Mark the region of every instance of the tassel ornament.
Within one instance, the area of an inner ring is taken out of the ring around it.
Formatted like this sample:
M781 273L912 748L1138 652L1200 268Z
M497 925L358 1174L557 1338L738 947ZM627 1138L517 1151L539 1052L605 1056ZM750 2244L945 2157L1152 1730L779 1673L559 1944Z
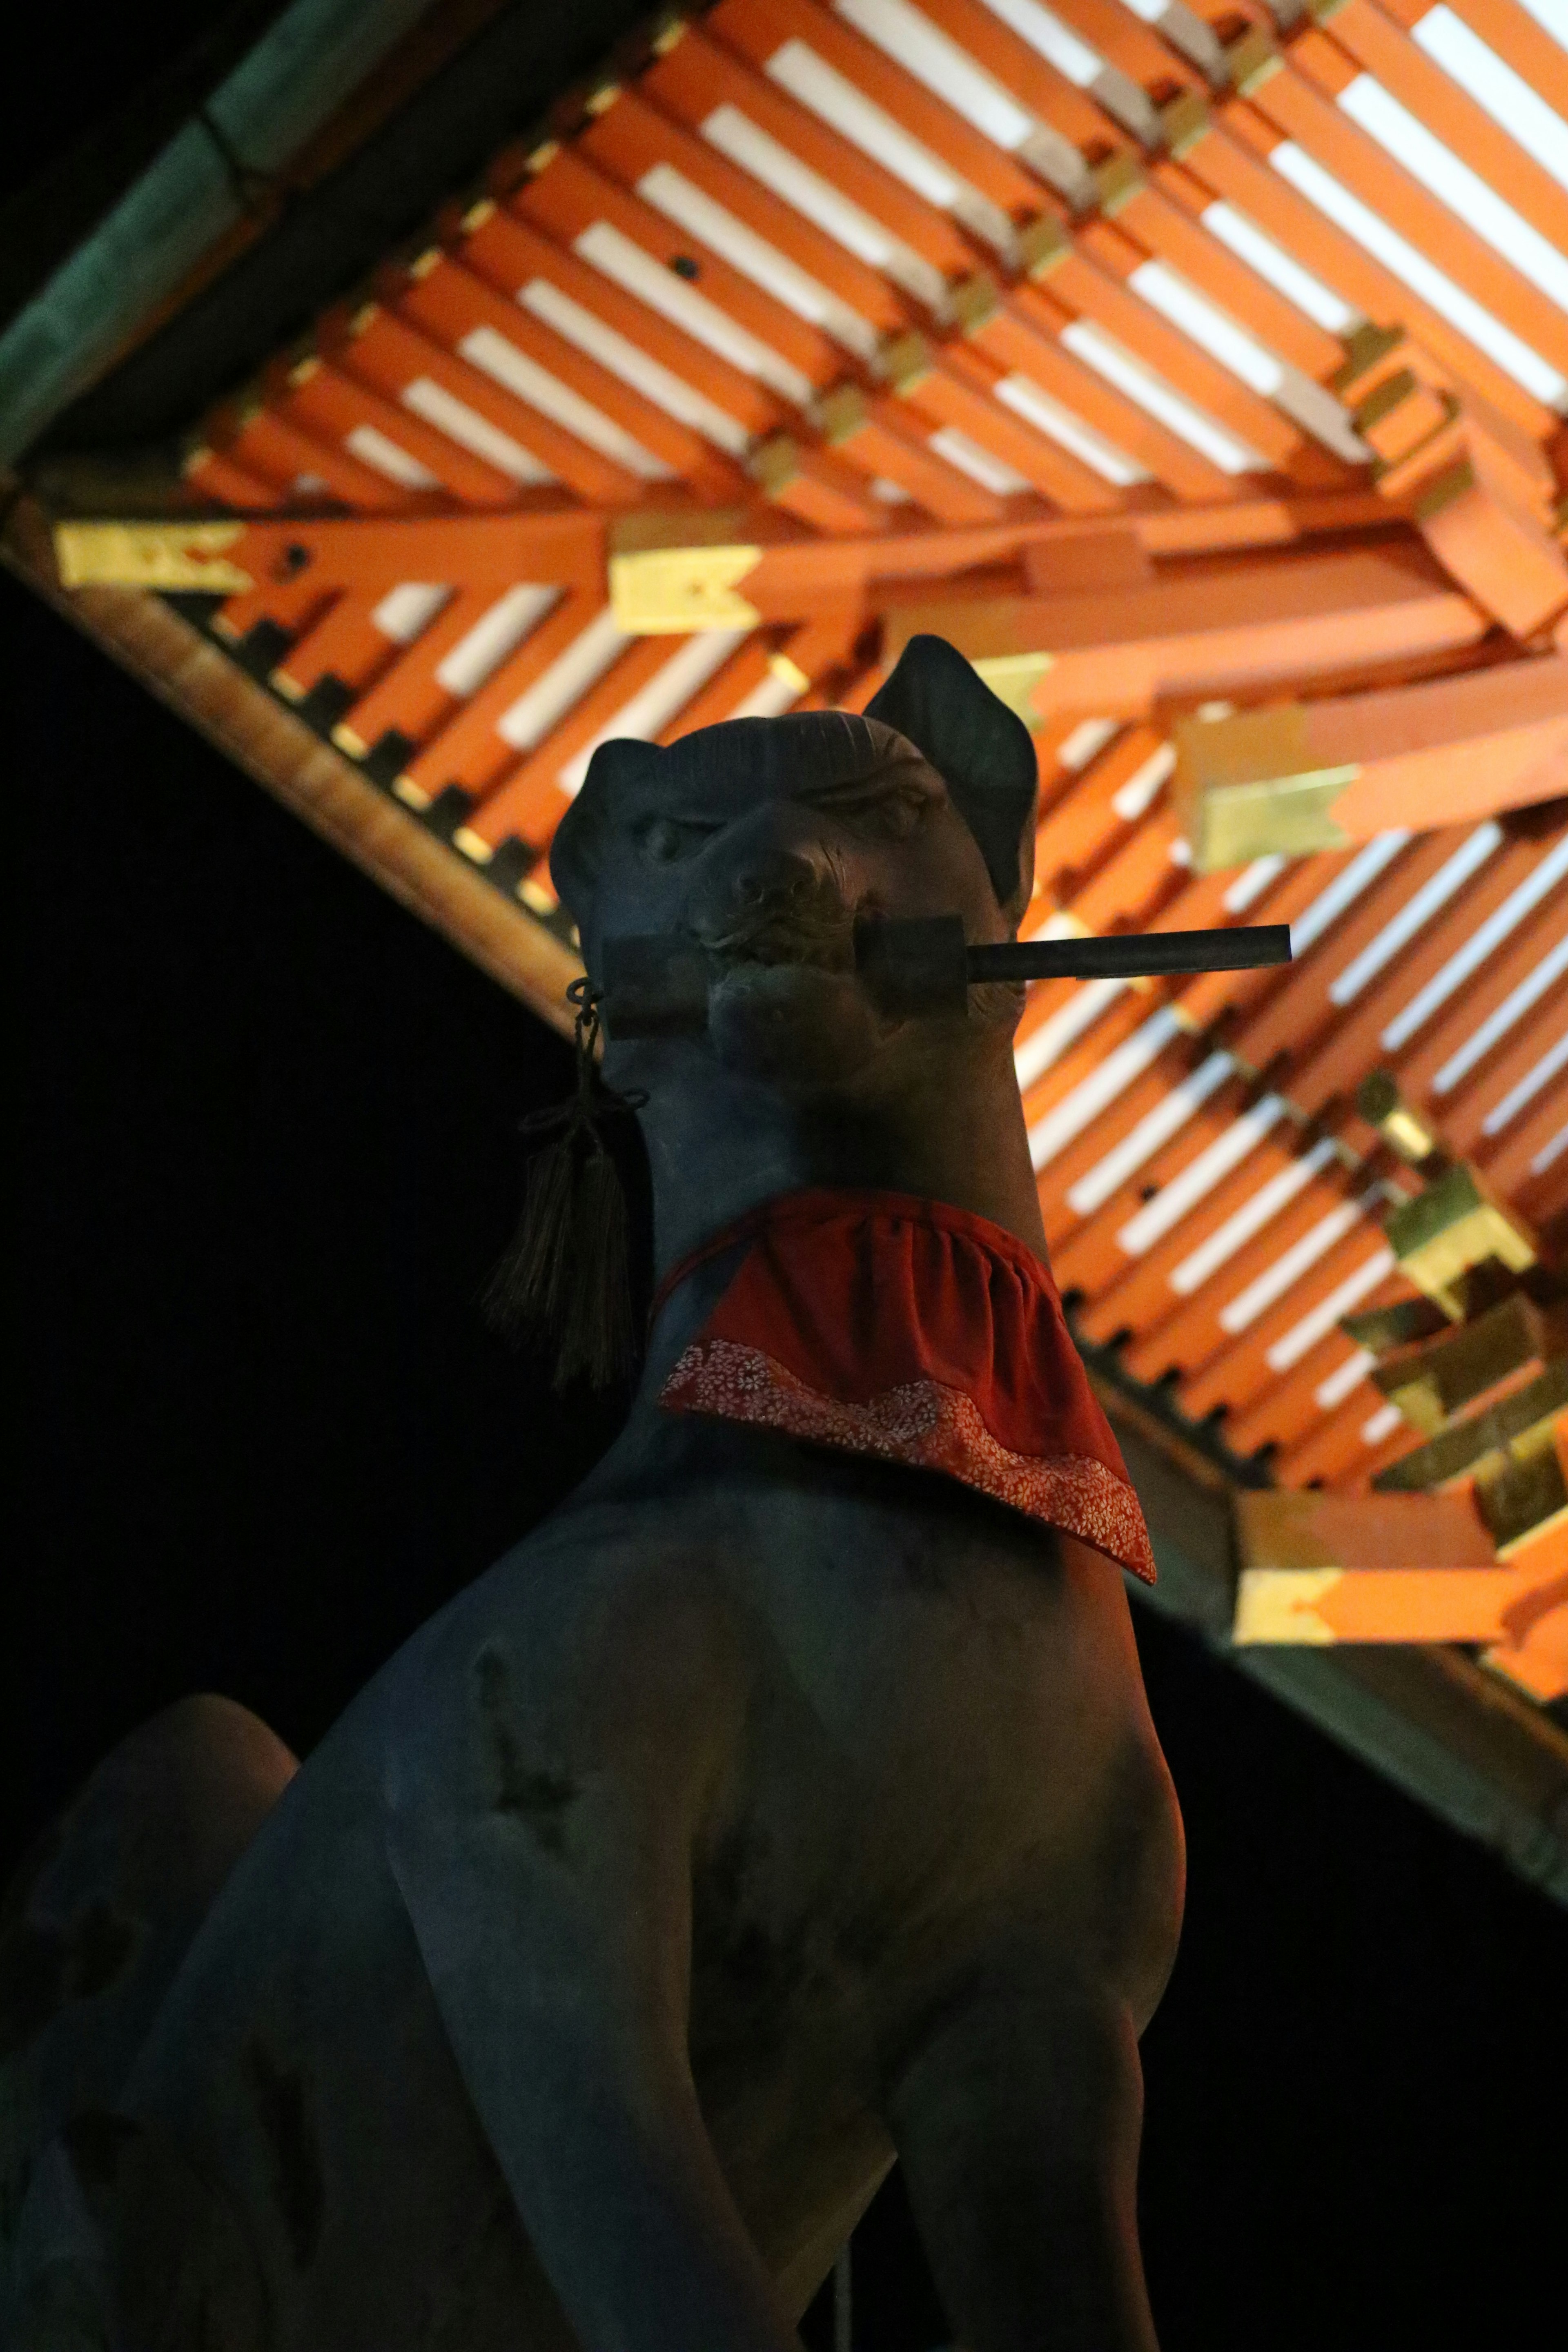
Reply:
M552 1386L558 1394L581 1379L601 1390L626 1377L636 1366L637 1344L632 1307L627 1206L621 1177L601 1131L608 1119L637 1110L647 1096L616 1093L601 1077L595 1052L600 1032L599 994L584 977L566 992L575 1009L576 1086L571 1100L531 1115L521 1122L521 1132L554 1138L530 1160L523 1206L516 1231L489 1278L480 1305L489 1327L518 1344L530 1339L554 1349Z

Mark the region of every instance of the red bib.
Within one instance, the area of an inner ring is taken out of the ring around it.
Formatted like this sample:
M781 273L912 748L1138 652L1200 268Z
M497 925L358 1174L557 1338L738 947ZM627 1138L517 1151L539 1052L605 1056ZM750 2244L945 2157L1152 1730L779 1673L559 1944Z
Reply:
M892 1192L820 1189L783 1196L718 1233L665 1277L655 1309L698 1265L744 1241L751 1245L698 1337L683 1352L659 1392L664 1408L773 1427L808 1442L940 1472L1087 1544L1151 1584L1156 1574L1143 1516L1110 1425L1091 1391L1049 1270L1022 1242L994 1223L946 1204Z

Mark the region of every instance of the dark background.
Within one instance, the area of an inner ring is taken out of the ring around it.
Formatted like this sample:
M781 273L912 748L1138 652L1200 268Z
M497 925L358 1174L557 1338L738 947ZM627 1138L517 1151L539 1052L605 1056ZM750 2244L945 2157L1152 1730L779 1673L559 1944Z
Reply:
M185 1691L226 1691L304 1752L391 1649L563 1494L608 1439L617 1408L562 1404L481 1329L473 1299L517 1205L516 1118L565 1085L566 1047L288 816L12 581L0 574L15 1205L10 1219L14 1531L0 1622L0 1874L117 1737ZM1429 2352L1522 2341L1561 2300L1568 1920L1170 1626L1137 1616L1152 1701L1186 1814L1191 1869L1187 1927L1172 1988L1147 2041L1143 2240L1164 2352ZM191 0L36 16L16 52L0 199L110 115L155 45L165 58L209 19ZM858 2352L929 2352L944 2333L894 2178L856 2239Z

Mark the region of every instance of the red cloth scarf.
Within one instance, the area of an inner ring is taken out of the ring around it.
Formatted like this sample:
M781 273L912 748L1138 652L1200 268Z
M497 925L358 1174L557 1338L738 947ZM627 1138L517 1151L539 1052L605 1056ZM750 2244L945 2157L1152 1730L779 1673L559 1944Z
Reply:
M654 1310L697 1265L745 1241L751 1244L707 1322L668 1376L658 1400L665 1408L773 1427L805 1441L940 1472L1087 1544L1151 1584L1156 1574L1143 1515L1106 1417L1092 1393L1049 1270L1023 1243L994 1223L946 1204L893 1192L820 1189L780 1197L718 1233L664 1278Z

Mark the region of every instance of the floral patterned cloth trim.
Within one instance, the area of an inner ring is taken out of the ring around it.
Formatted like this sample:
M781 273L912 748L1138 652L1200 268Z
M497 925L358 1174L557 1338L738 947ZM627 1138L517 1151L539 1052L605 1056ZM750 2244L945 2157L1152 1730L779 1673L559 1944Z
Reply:
M848 1402L820 1394L763 1350L717 1337L687 1347L667 1379L658 1400L666 1407L773 1427L803 1440L942 1473L1029 1517L1058 1528L1152 1583L1153 1561L1142 1513L1134 1493L1100 1461L1079 1455L1037 1457L1014 1453L997 1442L967 1394L927 1379L892 1387L865 1402Z

